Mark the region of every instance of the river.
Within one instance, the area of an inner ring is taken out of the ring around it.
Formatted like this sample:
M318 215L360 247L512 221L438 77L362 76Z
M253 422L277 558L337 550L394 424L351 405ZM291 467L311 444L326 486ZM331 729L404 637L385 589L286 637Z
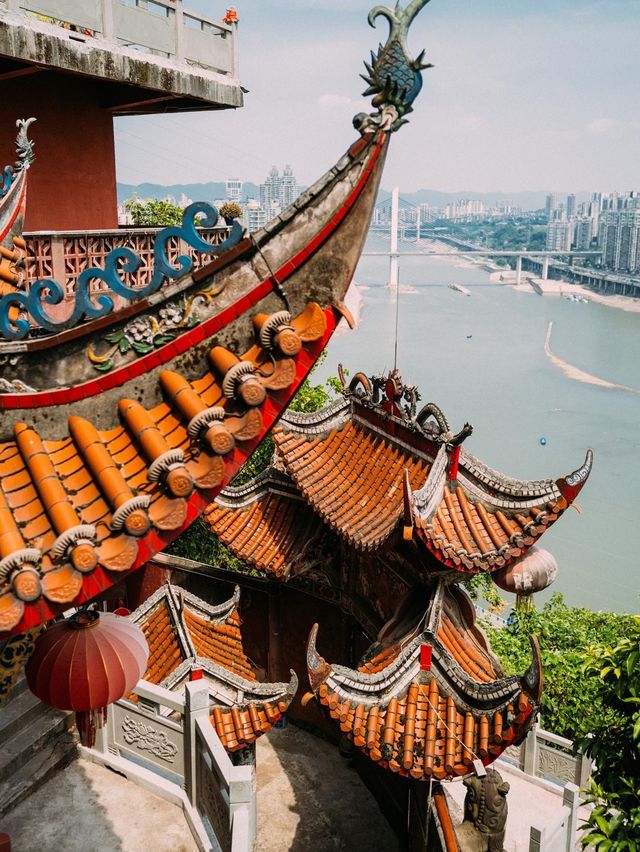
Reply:
M551 550L559 562L559 578L541 598L560 590L569 604L620 611L640 612L640 569L633 533L640 516L640 394L581 382L568 377L543 351L549 322L553 322L552 353L580 370L619 385L640 388L640 315L602 306L528 294L489 281L489 272L454 255L450 258L400 257L400 283L415 288L415 292L400 292L398 310L398 365L406 383L418 385L423 404L433 400L442 408L455 432L468 420L475 430L464 446L489 465L509 475L524 478L560 477L581 465L588 447L594 448L594 471L578 499L580 513L572 508L544 535L541 545ZM333 339L326 362L318 369L318 379L335 373L339 362L353 372L360 370L370 375L393 367L396 312L395 299L385 285L388 278L388 258L362 256L355 278L362 288L363 306L357 330ZM372 234L364 251L385 251L388 242ZM472 291L469 297L446 286L455 281ZM416 243L400 243L399 250L416 251Z

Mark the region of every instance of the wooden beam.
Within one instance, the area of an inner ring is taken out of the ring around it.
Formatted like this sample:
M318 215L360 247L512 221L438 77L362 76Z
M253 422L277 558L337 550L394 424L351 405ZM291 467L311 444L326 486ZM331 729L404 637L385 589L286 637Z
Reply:
M0 72L0 81L2 81L10 79L38 73L44 70L44 69L38 66L27 66L12 71Z
M145 99L133 102L126 102L113 105L107 107L108 111L113 112L125 110L133 110L150 105L168 101L175 100L178 96L172 94Z

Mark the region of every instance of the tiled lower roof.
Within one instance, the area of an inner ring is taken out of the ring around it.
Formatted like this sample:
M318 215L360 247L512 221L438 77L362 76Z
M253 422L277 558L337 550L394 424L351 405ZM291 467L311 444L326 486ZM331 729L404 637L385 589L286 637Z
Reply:
M291 699L284 698L279 700L252 703L240 708L234 707L230 709L219 707L214 707L211 716L211 720L222 743L228 751L235 751L253 743L260 736L270 730L276 722L280 720L287 709Z
M524 554L563 513L575 499L591 470L592 455L590 450L582 467L568 476L557 480L525 481L510 479L487 468L469 454L462 452L455 481L448 478L448 455L442 447L423 486L412 494L413 519L418 537L445 566L468 572L492 571L506 566Z
M181 647L176 634L166 599L162 599L149 616L147 620L139 625L143 631L149 647L149 659L144 679L155 684L162 684L185 659L185 654Z
M450 779L471 773L474 759L489 764L510 745L522 741L538 709L540 674L537 646L530 676L504 678L482 634L473 622L473 608L464 592L441 587L432 600L422 632L411 631L405 638L378 652L355 670L326 663L315 650L317 625L310 638L308 653L309 675L313 693L340 727L371 760L392 771L416 778ZM430 648L429 663L423 663L424 648Z
M181 690L195 669L201 671L209 684L211 700L211 722L226 749L233 752L250 744L260 735L267 732L287 709L297 688L297 679L294 673L289 684L261 684L256 679L254 670L244 651L241 633L241 620L238 612L239 588L230 600L216 606L211 605L180 588L166 584L132 614L131 619L144 631L149 647L149 663L144 679L170 689Z
M363 550L376 548L391 535L403 513L403 476L407 469L412 488L417 489L423 484L430 466L423 458L396 444L378 432L350 420L320 437L289 428L285 422L274 430L274 439L278 454L286 471L292 478L307 502L328 525L355 547Z
M288 579L293 565L315 539L323 523L301 498L297 489L289 479L275 471L270 471L269 475L260 477L251 485L225 489L205 511L204 520L213 534L239 558L248 564L278 579Z
M219 665L240 676L250 680L255 680L255 673L243 649L240 628L241 623L238 611L234 608L223 623L214 624L196 614L186 607L183 616L185 625L196 652L196 656L212 660Z

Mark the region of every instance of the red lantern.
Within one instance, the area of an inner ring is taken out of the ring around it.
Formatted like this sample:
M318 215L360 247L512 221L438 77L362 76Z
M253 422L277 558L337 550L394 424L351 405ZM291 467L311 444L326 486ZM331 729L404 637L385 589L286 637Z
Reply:
M131 691L146 670L149 650L142 630L125 618L113 614L94 611L81 611L68 619L52 624L36 641L34 651L25 668L26 677L30 690L43 702L58 709L75 711L78 730L82 744L90 747L94 746L96 730L106 722L107 706Z

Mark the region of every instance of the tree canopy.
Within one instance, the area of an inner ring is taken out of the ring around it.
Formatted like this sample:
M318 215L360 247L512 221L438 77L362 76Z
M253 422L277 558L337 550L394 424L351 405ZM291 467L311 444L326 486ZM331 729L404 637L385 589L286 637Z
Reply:
M182 224L183 208L166 200L152 199L144 201L137 198L132 198L125 202L125 207L130 214L134 225L138 227L163 227Z

